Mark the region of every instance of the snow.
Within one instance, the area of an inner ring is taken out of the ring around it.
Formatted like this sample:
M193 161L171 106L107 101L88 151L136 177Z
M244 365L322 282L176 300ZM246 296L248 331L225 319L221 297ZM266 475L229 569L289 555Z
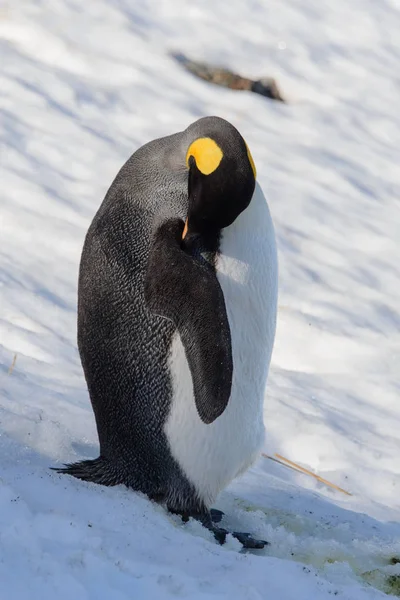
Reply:
M398 106L400 46L400 5L398 0L310 1L290 0L213 2L100 0L41 0L4 4L0 14L2 128L0 246L0 600L171 598L250 600L377 599L400 594L400 566L390 559L400 557L399 377L400 347L399 277L400 120ZM226 527L245 529L271 542L265 550L245 553L233 538L222 548L195 522L184 525L146 498L121 487L104 488L57 475L47 467L97 454L96 430L76 347L76 286L79 258L85 231L118 169L135 149L150 139L178 131L206 114L217 114L233 122L245 136L257 165L258 177L268 197L278 239L280 266L280 299L278 329L266 399L267 454L281 453L349 491L351 497L264 458L223 493L217 506L226 512ZM212 86L186 73L172 57L173 52L220 64L249 76L276 76L289 104L281 105L252 94Z

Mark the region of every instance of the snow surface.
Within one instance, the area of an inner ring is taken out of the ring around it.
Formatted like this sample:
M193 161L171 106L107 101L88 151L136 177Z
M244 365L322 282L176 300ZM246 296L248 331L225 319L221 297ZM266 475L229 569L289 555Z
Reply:
M24 0L3 3L0 14L2 135L1 173L0 450L0 600L80 600L170 598L253 600L386 599L385 591L400 595L400 566L389 562L400 555L399 299L400 255L400 114L399 110L400 0L288 0L211 2L124 0ZM54 474L47 467L97 454L96 431L76 347L76 284L81 245L90 221L121 164L145 141L183 129L198 117L214 113L234 122L248 141L275 221L280 255L280 299L278 331L266 400L267 454L278 452L352 492L349 497L265 458L221 495L218 507L226 511L226 526L249 531L272 542L265 550L245 554L235 539L220 548L196 522L183 526L159 506L122 487L104 488ZM255 95L223 89L196 79L171 58L173 51L217 63L251 76L275 75L289 103L283 106Z

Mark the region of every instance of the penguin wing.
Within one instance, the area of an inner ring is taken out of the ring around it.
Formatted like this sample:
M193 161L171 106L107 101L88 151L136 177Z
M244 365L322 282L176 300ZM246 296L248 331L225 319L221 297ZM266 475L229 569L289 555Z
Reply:
M145 282L145 296L148 307L153 313L170 320L175 324L182 340L192 376L195 401L198 413L203 423L210 424L223 413L228 403L231 391L233 366L230 329L222 290L214 272L201 264L183 250L181 245L184 223L180 218L168 221L159 227L155 234L150 252Z

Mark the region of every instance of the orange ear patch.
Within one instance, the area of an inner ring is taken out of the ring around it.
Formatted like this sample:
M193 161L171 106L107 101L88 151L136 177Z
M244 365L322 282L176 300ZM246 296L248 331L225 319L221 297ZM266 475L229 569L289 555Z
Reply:
M186 163L188 167L188 163L189 159L192 155L195 159L197 168L205 175L209 175L217 169L223 157L223 153L221 149L215 141L208 137L203 137L195 140L189 147L186 156Z
M187 233L188 229L188 220L187 218L185 224L184 229L182 235L182 240L184 239Z

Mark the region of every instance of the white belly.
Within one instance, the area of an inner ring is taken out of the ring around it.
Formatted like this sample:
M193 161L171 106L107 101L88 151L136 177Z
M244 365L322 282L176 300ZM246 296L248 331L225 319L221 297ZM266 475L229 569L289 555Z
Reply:
M256 184L254 195L249 206L230 227L223 230L220 249L221 254L216 265L218 279L223 290L231 334L233 361L233 377L231 394L228 405L223 414L210 424L203 423L198 415L194 400L192 379L182 343L177 333L173 341L170 362L174 395L165 430L173 455L207 506L212 504L221 490L235 477L246 470L258 456L264 440L263 406L265 389L275 333L277 302L277 261L274 231L267 204L260 187Z

